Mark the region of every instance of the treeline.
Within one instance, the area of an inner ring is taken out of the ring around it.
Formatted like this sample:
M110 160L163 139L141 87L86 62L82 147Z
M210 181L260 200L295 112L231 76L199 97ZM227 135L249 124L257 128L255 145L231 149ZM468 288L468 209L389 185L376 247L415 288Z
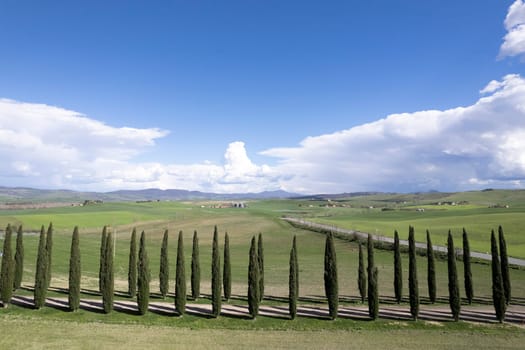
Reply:
M136 299L139 314L144 316L149 306L151 274L146 244L146 234L143 230L137 244L137 230L133 229L130 240L128 272L128 296ZM23 232L22 226L18 227L14 256L12 250L12 233L16 230L9 224L5 231L0 278L0 296L3 307L8 307L14 291L21 287L24 259ZM497 319L501 322L505 319L506 308L511 299L511 287L506 242L501 225L497 235L492 230L491 237L493 303ZM218 229L215 225L212 244L211 289L212 318L221 314L221 302L230 300L232 280L228 232L224 236L222 270ZM367 302L370 319L377 319L379 312L379 273L374 260L374 244L371 234L366 241L359 243L357 286L363 303ZM252 236L249 252L247 301L249 314L255 320L264 296L264 254L263 235ZM45 305L46 293L50 285L51 275L53 239L53 225L49 224L48 228L41 227L37 256L34 287L34 308L39 309ZM99 290L102 297L103 312L109 313L113 311L114 295L114 242L111 231L104 227L101 234L99 272ZM333 233L327 232L326 237L324 259L324 284L330 320L337 319L339 306L338 267ZM72 312L80 308L81 259L79 231L75 226L72 235L69 266L68 306ZM449 230L447 242L448 289L450 309L454 320L460 320L461 302L453 236ZM181 230L178 235L174 293L174 308L181 317L186 311L187 292L183 234ZM408 235L408 255L409 259L408 278L408 299L413 320L418 320L420 299L418 284L414 228L410 225ZM297 303L299 295L299 274L297 241L294 235L289 258L289 313L291 320L297 316ZM199 241L197 231L194 231L192 244L190 297L193 301L201 297L200 288L201 279L200 274ZM403 299L403 271L398 231L394 231L393 271L395 300L399 304ZM160 251L159 288L163 299L168 295L170 278L168 246L169 232L165 230ZM426 248L428 298L431 304L436 302L436 282L435 259L430 232L426 231ZM468 235L464 228L462 233L464 284L465 296L468 303L472 303L474 295ZM367 266L365 267L363 242L366 247Z

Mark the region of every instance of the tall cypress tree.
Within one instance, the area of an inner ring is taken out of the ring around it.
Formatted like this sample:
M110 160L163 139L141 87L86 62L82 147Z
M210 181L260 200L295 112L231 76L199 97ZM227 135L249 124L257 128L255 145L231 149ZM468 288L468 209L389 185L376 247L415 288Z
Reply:
M500 261L498 255L498 248L494 230L492 230L491 235L491 247L492 261L491 265L492 269L492 281L493 303L495 309L496 317L499 321L499 322L503 322L505 318L506 308L505 294L504 289Z
M46 284L47 257L46 246L46 234L44 226L41 227L37 257L35 278L34 297L34 303L36 309L40 309L45 304L46 292L47 291Z
M359 254L358 275L358 285L359 291L361 298L362 303L364 303L366 297L367 291L367 278L364 265L364 256L363 252L362 243L359 243Z
M103 274L104 279L102 295L103 309L105 313L109 313L113 310L114 290L114 281L113 258L113 245L114 245L111 232L108 232L106 237L105 244Z
M260 274L260 269L258 265L258 259L256 247L256 240L254 235L251 241L251 245L249 253L248 285L248 301L249 313L253 320L258 314L259 305L260 299L259 295L260 291L259 283L260 279L259 272Z
M296 242L296 238L294 235L292 246L290 253L289 272L289 311L291 320L296 318L297 312L298 288L298 267Z
M263 244L262 233L259 233L258 239L257 254L258 261L259 275L259 297L261 301L264 297L264 253Z
M230 300L231 294L231 267L230 258L229 241L229 237L227 231L225 235L224 249L224 253L223 274L223 282L224 296L226 301Z
M200 293L200 270L199 251L199 247L197 231L195 229L193 237L192 255L191 266L191 281L192 299L195 300L199 297Z
M180 230L178 238L177 254L176 269L176 276L175 299L175 303L176 309L181 316L185 314L186 296L186 281L185 272L184 255L183 232Z
M137 265L138 267L137 258L137 247L136 228L133 228L130 241L130 246L128 268L128 292L130 297L135 297L137 292Z
M448 268L448 276L449 298L449 302L452 314L455 321L458 321L461 307L461 302L459 292L459 286L457 274L456 260L453 239L452 235L449 229L447 244Z
M69 307L72 312L78 310L80 304L81 270L81 261L79 245L79 235L78 226L75 226L72 237L71 247L70 251L69 274L69 292L68 297Z
M107 226L104 226L103 229L101 237L99 267L99 289L100 293L103 293L104 287L105 276L104 274L106 261L105 263L106 258L105 256L106 250L107 230Z
M375 320L378 314L378 301L377 278L377 268L375 267L374 256L374 243L371 234L369 234L367 244L368 256L368 265L367 269L368 277L368 298L369 314L371 318Z
M46 272L46 289L49 288L51 280L52 257L53 239L53 225L51 222L48 227L47 233L46 236L46 253L47 257Z
M169 270L168 247L168 230L165 230L161 247L160 264L159 278L160 292L163 298L165 298L168 292L169 288Z
M211 268L212 278L211 284L212 302L212 316L217 318L220 314L221 308L221 287L220 264L220 256L218 238L218 233L217 226L215 226L214 229L212 248L212 264Z
M325 291L328 303L329 311L329 315L332 320L335 320L337 318L338 310L338 283L337 268L336 253L333 238L332 232L328 232L326 236L325 252L324 261L324 279Z
M464 279L465 293L469 304L471 304L474 296L472 276L471 267L471 260L469 242L467 233L464 227L463 229L463 257L464 275Z
M150 276L149 261L146 248L145 233L146 232L142 231L140 239L139 252L138 268L137 289L137 303L140 316L143 315L148 311L150 292Z
M395 230L394 235L394 289L396 302L399 304L401 302L402 296L403 283L402 278L402 264L400 248L399 237L397 230Z
M409 289L410 311L412 316L414 320L417 320L419 312L419 295L417 274L416 255L416 250L414 232L414 228L411 226L409 226L409 239L408 237L409 245Z
M506 243L503 231L502 226L498 226L498 231L499 243L501 266L501 271L505 296L506 303L509 304L511 300L511 290L510 273L508 259Z
M426 231L427 237L427 278L429 298L431 303L435 303L436 299L436 284L435 261L435 257L432 243L429 231Z
M3 249L1 272L0 281L0 294L2 302L4 308L7 308L11 300L12 295L13 291L14 269L13 263L14 263L11 244L12 230L11 226L8 224L5 231Z
M23 275L24 261L24 257L23 234L23 230L22 225L19 225L17 233L16 245L15 260L15 267L14 276L13 289L16 290L20 288Z

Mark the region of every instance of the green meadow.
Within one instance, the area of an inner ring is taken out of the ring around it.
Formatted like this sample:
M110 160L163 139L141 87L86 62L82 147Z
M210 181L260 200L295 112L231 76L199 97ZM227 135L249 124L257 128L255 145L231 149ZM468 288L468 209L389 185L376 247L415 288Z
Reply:
M456 247L461 247L460 228L467 227L473 250L487 251L490 229L504 225L509 251L513 256L524 257L525 238L518 230L522 227L525 202L513 197L508 208L488 208L493 199L484 198L489 204L485 205L480 199L469 198L468 204L435 209L431 199L419 200L408 198L394 202L387 196L363 197L340 200L337 207L324 207L329 202L320 200L278 200L248 201L248 208L214 208L219 202L182 202L116 203L32 210L0 211L0 226L23 224L25 252L23 289L16 292L17 296L32 296L39 229L53 221L54 237L51 290L48 296L65 298L63 289L67 287L69 252L73 227L80 227L83 298L97 298L99 252L102 227L107 224L115 235L115 288L118 300L131 300L122 294L127 290L127 270L130 234L134 227L140 232L145 230L152 278L151 287L153 301L157 300L160 248L163 232L169 230L171 290L174 290L176 241L179 230L184 234L186 273L189 286L192 235L195 229L199 234L201 270L201 293L205 296L196 303L209 303L212 231L217 224L222 242L225 232L229 233L232 267L232 300L225 304L246 305L248 252L251 237L262 232L265 251L265 299L262 304L286 308L288 291L288 261L293 235L297 236L300 273L300 305L324 306L323 264L325 238L323 234L296 228L281 219L283 215L294 216L344 227L386 234L398 228L402 237L410 224L416 227L417 239L423 241L424 229L432 231L434 244L443 244L445 235L449 228L455 232ZM83 310L77 313L71 313L48 307L38 311L13 305L0 312L0 322L5 335L0 343L3 347L12 345L17 333L31 329L37 334L47 334L45 344L52 348L71 328L76 330L68 339L71 349L90 338L91 330L99 337L99 344L114 344L116 348L139 348L141 344L157 344L159 348L169 348L171 335L181 347L207 348L210 343L194 341L216 336L218 348L234 347L232 341L238 336L246 347L256 344L268 347L293 347L304 343L304 337L314 338L306 348L344 348L349 338L355 339L358 348L396 347L417 348L427 339L435 339L436 348L447 348L453 342L460 348L470 348L475 341L482 348L504 344L509 348L519 348L525 337L520 329L513 325L457 323L451 322L399 321L383 319L373 322L341 318L333 322L321 319L301 317L296 321L262 316L255 321L224 317L215 320L195 315L187 315L181 318L150 313L143 317L116 311L109 315ZM343 240L336 240L341 306L360 305L357 286L358 244ZM382 305L390 305L393 295L393 253L385 250L376 250L375 259L379 272L379 292ZM490 265L476 262L473 267L475 305L490 307L491 291ZM438 307L448 307L447 268L445 261L437 261ZM525 269L512 269L511 274L513 295L517 304L522 306L525 299ZM425 257L418 257L418 271L420 295L425 305L427 298ZM408 257L403 255L404 277L408 278ZM144 335L138 340L124 336L130 332ZM407 308L408 288L405 280L405 299L401 306ZM381 204L387 203L392 210L381 211ZM462 264L458 262L458 276L463 276ZM478 197L489 196L495 193L483 192ZM425 205L425 212L412 210ZM464 296L461 282L460 294Z

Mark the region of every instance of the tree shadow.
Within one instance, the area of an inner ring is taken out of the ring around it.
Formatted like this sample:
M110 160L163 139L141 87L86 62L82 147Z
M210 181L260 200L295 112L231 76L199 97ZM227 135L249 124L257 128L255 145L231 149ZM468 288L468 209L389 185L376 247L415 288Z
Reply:
M21 307L29 309L35 309L35 304L34 306L33 298L26 297L22 296L13 296L11 300L11 304Z
M61 294L65 294L68 295L69 293L69 289L67 288L53 287L49 287L48 290L49 291Z
M69 302L70 301L53 298L46 298L45 304L44 305L48 307L56 309L60 311L67 311L67 312L71 311L69 307Z
M102 303L101 301L89 300L81 299L80 304L80 309L87 311L96 313L101 314L105 314Z
M81 294L89 295L94 296L101 296L101 295L100 291L96 290L88 289L81 289Z

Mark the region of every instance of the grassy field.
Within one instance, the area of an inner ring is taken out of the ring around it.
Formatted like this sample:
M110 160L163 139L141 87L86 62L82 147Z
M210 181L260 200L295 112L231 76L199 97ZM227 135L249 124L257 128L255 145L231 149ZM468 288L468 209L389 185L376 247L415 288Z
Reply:
M245 303L249 244L251 236L263 232L265 247L265 288L267 299L262 303L285 306L288 289L288 260L293 236L297 235L299 255L301 304L314 303L324 296L323 273L324 235L292 227L279 218L283 215L310 217L331 222L348 222L348 211L360 211L363 224L375 215L393 215L383 221L415 223L401 211L385 211L346 207L332 208L319 207L323 202L280 200L250 202L248 208L242 209L209 207L215 203L197 202L109 203L91 206L0 212L0 224L23 224L28 233L24 238L26 256L23 283L27 290L16 291L16 295L32 295L38 237L34 232L52 220L55 229L51 286L55 288L66 288L72 227L79 224L81 235L82 272L82 288L87 291L97 289L100 236L103 225L109 225L116 234L115 267L116 291L127 291L127 268L130 233L133 227L146 232L152 277L151 292L157 293L160 247L163 231L168 228L170 235L171 291L174 287L176 236L181 229L184 233L186 265L188 283L191 254L191 240L194 229L199 233L202 276L201 293L210 293L211 242L214 224L218 226L222 241L226 230L230 237L234 303ZM62 340L67 342L66 348L100 347L89 342L91 329L100 337L100 344L114 344L116 348L138 348L142 344L155 344L162 348L177 344L184 348L199 338L196 348L209 347L208 337L213 337L219 347L233 347L231 340L239 334L243 349L264 339L264 347L294 347L296 343L305 346L304 337L308 337L308 348L330 348L347 347L349 336L359 348L375 348L384 346L414 348L433 338L437 348L448 348L453 341L460 348L471 348L475 341L481 348L498 345L518 348L524 340L523 332L512 326L479 326L461 322L433 325L422 322L400 322L385 320L370 322L342 319L335 322L302 318L295 322L263 317L254 322L228 318L213 320L187 315L181 320L149 313L145 318L116 312L108 316L86 311L73 314L48 308L38 311L13 306L0 312L0 322L4 334L10 330L13 335L2 337L0 347L4 348L15 342L17 330L29 329L36 334L49 334L44 343L51 348ZM357 276L357 243L336 240L340 292L343 306L358 303ZM379 287L382 303L389 303L393 295L393 256L391 252L376 250L376 261L379 271ZM473 274L476 303L483 305L491 300L490 265L473 264ZM474 202L470 207L436 212L434 218L436 225L450 225L452 217L473 220L472 213L462 216L463 212L489 210ZM525 270L512 270L513 294L519 304L525 300ZM443 304L448 296L446 262L437 261L438 296ZM426 260L418 257L418 272L422 302L426 301ZM506 226L508 246L511 252L515 241L520 242L522 238ZM518 204L512 204L509 220L520 226ZM404 256L404 277L408 277L408 258ZM144 336L139 340L124 336L135 332ZM28 339L26 348L41 348ZM500 217L494 218L486 224L498 225ZM75 335L62 339L74 327ZM405 337L412 335L413 339L407 346ZM458 275L462 276L462 264L458 263ZM209 303L208 299L200 299L200 303ZM58 292L50 296L65 296ZM435 244L439 242L436 232Z

